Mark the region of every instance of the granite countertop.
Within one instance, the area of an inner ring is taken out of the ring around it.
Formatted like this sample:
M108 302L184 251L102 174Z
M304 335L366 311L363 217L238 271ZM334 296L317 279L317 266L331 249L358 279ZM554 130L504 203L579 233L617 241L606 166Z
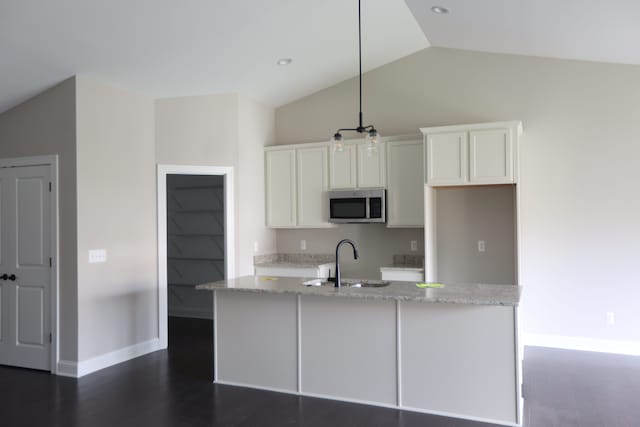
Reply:
M270 267L293 268L314 268L326 264L335 264L335 256L328 254L299 254L293 253L289 254L283 253L277 253L279 254L259 255L254 257L254 267Z
M392 282L389 286L374 288L352 288L348 287L336 288L332 284L320 286L306 286L301 283L310 279L306 278L274 277L256 276L246 276L238 278L202 284L195 287L200 290L216 290L284 294L313 295L329 297L341 297L380 300L392 300L441 303L518 306L522 287L512 285L480 284L447 284L442 288L419 289L412 282Z

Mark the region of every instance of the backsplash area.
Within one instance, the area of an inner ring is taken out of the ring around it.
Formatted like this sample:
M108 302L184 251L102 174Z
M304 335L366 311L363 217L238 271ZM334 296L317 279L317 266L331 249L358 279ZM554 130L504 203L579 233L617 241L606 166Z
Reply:
M340 240L346 238L352 239L357 245L360 256L358 260L354 260L352 250L348 246L341 248L340 260L343 277L349 277L369 279L380 279L380 267L394 265L394 255L401 254L424 256L424 230L420 228L388 228L383 224L341 224L334 228L322 229L281 229L276 231L276 239L277 253L303 253L318 254L335 253L335 247ZM411 251L411 241L417 241L417 251ZM306 250L301 250L301 240L305 240Z

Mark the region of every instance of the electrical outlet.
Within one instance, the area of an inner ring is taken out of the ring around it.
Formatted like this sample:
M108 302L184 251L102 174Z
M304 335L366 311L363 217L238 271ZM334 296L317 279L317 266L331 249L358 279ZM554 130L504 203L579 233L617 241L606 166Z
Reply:
M485 252L486 247L485 246L485 241L483 240L479 240L478 243L478 252Z
M105 249L95 249L93 250L89 250L88 258L88 262L91 263L103 263L107 261L107 254Z
M255 253L257 253L259 249L259 246L258 241L254 241L253 249Z
M418 247L418 243L417 240L411 240L410 243L410 247L411 251L417 251Z
M607 312L606 315L606 319L607 325L611 326L615 324L615 313L613 312Z
M300 240L300 249L302 250L306 250L306 240L302 239L304 240Z

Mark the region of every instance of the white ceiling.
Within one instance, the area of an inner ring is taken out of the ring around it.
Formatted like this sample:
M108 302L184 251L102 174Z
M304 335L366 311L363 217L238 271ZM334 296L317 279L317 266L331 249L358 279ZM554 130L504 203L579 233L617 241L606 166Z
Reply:
M87 75L116 85L145 93L155 98L220 93L241 93L268 104L278 106L357 75L357 1L352 0L73 0L1 0L0 8L0 112L75 74ZM362 5L364 70L374 68L427 47L428 42L403 0L365 0ZM280 57L293 57L293 64L284 67L275 64Z
M357 75L357 0L352 0L43 0L0 0L0 112L75 74L83 74L157 98L218 93L240 93L270 105L278 106ZM640 0L466 0L363 0L363 58L365 71L406 56L430 45L484 51L636 64L640 64ZM429 9L436 4L451 9L449 15L434 15ZM295 61L287 67L276 66L277 58L290 57Z
M524 55L631 64L640 64L640 1L634 0L405 0L408 4L432 46ZM434 5L440 5L449 9L450 13L446 15L436 15L429 10Z

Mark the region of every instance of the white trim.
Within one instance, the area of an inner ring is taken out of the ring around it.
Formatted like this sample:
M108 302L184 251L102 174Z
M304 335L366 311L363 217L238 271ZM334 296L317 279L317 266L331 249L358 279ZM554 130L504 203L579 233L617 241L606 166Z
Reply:
M638 356L640 353L640 342L636 341L626 341L606 340L581 337L553 335L539 334L523 334L523 346L545 347L572 350L586 351Z
M132 359L161 349L159 338L154 339L139 343L117 350L107 353L82 361L78 362L77 367L77 377L81 377L97 371Z
M301 314L301 296L299 293L296 297L296 329L297 335L296 339L297 343L297 350L296 354L297 362L297 368L296 372L297 378L297 392L302 392L302 358L301 349L302 345Z
M52 261L52 265L50 273L50 332L52 337L50 347L50 372L54 374L59 374L59 285L59 188L59 177L58 173L59 167L59 159L58 155L45 155L41 156L36 156L17 158L8 158L0 159L0 167L50 166L50 174L49 178L52 185L50 201L50 254Z
M381 402L357 399L353 399L329 395L320 394L316 393L298 392L288 389L270 387L219 380L214 382L217 384L254 389L268 391L297 395L305 397L319 398L324 399L351 403L368 405L385 408L397 409L407 411L444 416L451 418L456 418L515 427L519 427L521 424L507 422L499 420L457 414L448 412L427 410L419 408L415 408L407 406L403 406Z
M397 406L402 406L402 357L401 328L401 302L398 300L395 301L396 321L396 400Z
M167 246L166 235L167 231L166 210L167 206L166 193L166 175L171 174L196 175L224 175L225 196L225 279L231 279L235 277L235 253L234 244L235 240L234 207L234 186L233 167L196 166L190 165L159 165L157 167L157 193L158 255L158 317L160 348L168 348L168 328L167 281Z
M77 378L77 374L78 370L77 362L63 360L59 360L57 364L56 375L68 377Z

